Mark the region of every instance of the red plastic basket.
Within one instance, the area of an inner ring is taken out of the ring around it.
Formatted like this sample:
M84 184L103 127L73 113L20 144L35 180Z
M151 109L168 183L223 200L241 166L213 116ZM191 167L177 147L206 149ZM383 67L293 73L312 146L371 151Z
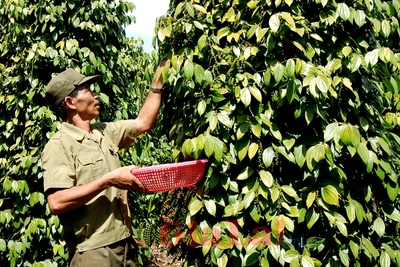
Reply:
M171 163L153 166L137 168L132 169L131 172L148 190L150 192L162 192L167 191L178 188L190 187L192 186L202 179L207 161L205 158L201 160L196 160L177 163Z

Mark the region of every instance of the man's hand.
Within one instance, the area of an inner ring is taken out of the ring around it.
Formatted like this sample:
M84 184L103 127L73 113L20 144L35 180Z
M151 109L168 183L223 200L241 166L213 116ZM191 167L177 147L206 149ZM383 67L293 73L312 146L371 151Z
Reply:
M147 190L137 178L131 173L131 169L136 168L136 166L125 166L127 167L122 167L117 169L112 172L110 176L110 180L111 186L113 186L120 189L129 190L134 190L143 193L147 192Z
M165 65L167 61L167 59L165 59L161 61L156 70L152 80L151 87L156 88L163 88L163 84L164 84L162 73L162 69Z

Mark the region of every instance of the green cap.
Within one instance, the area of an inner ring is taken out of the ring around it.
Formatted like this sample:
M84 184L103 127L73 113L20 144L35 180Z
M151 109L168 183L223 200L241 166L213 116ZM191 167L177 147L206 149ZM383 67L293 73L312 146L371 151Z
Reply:
M87 82L93 83L100 79L100 75L90 76L86 76L80 73L73 69L67 69L59 74L50 81L46 88L45 95L47 101L51 107L55 107L67 96L77 87Z

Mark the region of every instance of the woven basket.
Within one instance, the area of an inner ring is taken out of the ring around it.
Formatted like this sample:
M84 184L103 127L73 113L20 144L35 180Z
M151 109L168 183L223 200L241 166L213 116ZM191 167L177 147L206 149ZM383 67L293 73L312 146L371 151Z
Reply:
M147 189L150 192L162 192L167 191L178 188L191 187L195 184L202 179L207 161L206 158L202 160L197 160L189 161L178 163L172 163L153 166L137 168L132 169L131 172Z

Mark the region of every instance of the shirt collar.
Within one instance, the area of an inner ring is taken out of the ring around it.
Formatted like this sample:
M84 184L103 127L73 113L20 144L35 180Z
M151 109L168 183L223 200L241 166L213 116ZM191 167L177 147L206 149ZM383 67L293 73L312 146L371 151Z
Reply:
M73 138L78 141L82 141L85 137L86 136L87 138L88 133L85 131L71 124L64 122L61 125L61 131L65 132L65 133Z

